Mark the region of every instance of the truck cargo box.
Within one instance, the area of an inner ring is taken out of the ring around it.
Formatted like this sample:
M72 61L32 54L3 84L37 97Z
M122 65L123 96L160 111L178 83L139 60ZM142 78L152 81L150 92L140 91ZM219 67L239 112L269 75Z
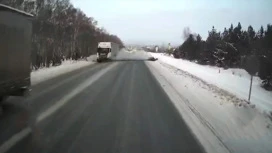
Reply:
M0 65L0 98L4 96L13 95L19 96L24 94L23 93L27 90L30 85L30 76L31 70L30 66L31 62L31 46L32 24L32 15L19 10L0 4Z

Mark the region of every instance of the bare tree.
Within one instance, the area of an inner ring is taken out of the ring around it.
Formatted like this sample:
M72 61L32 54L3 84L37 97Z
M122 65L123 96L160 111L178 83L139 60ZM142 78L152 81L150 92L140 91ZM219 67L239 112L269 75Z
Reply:
M35 70L41 67L53 65L59 65L65 59L69 59L71 58L75 60L84 58L92 54L95 54L98 41L111 41L119 44L123 46L122 42L117 36L109 34L106 29L97 27L97 21L92 18L87 16L84 12L76 8L71 4L69 0L0 0L0 3L31 13L35 16L33 23L32 50L32 65Z

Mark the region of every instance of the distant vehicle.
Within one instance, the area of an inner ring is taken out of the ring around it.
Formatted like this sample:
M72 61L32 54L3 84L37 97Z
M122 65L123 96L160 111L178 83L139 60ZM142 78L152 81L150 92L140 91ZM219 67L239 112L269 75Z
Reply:
M159 47L157 45L155 48L155 52L158 52L159 51Z
M116 56L120 49L118 44L111 42L100 42L98 43L97 54L97 62L100 62L111 59Z
M0 102L8 96L24 96L29 90L31 84L30 80L31 66L31 46L32 24L32 15L16 9L0 4L0 65Z

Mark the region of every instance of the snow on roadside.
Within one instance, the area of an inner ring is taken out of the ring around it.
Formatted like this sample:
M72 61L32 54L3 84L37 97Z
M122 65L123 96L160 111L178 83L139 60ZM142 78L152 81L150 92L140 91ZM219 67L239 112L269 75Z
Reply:
M155 76L181 114L181 115L196 136L207 152L246 152L250 153L259 152L272 152L272 123L270 119L255 109L253 109L247 105L240 107L233 105L238 100L236 97L232 97L227 93L222 92L219 88L214 87L198 79L192 75L175 67L164 63L164 62L159 61L157 62L146 62L151 71Z
M31 84L34 85L47 80L55 77L72 71L89 65L94 63L95 58L96 60L96 55L92 55L86 59L88 60L80 60L76 61L72 60L67 60L63 61L61 65L47 68L42 68L35 71L31 72Z
M187 72L200 78L207 82L225 90L235 95L239 98L244 99L248 98L250 79L250 75L246 71L242 69L232 69L224 70L217 67L207 66L200 65L186 60L178 59L158 53L149 53L153 56L163 62L182 70ZM258 77L254 77L254 79L251 98L251 102L256 105L257 108L263 111L268 113L272 111L272 93L263 89L260 85L261 81Z

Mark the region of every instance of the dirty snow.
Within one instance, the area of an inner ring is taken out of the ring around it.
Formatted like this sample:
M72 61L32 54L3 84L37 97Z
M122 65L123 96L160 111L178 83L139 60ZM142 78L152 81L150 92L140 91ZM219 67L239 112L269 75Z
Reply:
M62 74L67 73L72 71L89 65L95 63L96 55L92 55L86 59L88 60L80 60L76 61L72 60L67 60L63 61L61 65L57 66L53 66L48 68L42 68L35 71L31 72L31 84L34 85L47 80L53 78Z
M163 62L196 76L207 82L225 90L233 94L239 98L246 100L248 99L249 88L250 84L250 76L245 70L241 69L230 69L226 70L217 68L219 67L206 66L200 65L186 60L178 59L159 53L149 53L154 57L159 59L159 61ZM261 81L258 77L254 77L253 87L252 88L251 103L255 104L257 108L269 114L272 110L272 92L267 91L263 89L260 85Z
M146 62L151 71L169 96L169 97L179 111L183 118L196 136L207 152L239 152L256 153L254 152L263 153L272 152L272 123L270 118L246 103L242 103L244 100L239 99L227 92L215 86L211 85L187 72L165 63L164 63L162 59L156 62ZM233 105L237 103L241 103L244 105ZM157 57L162 57L154 55Z

